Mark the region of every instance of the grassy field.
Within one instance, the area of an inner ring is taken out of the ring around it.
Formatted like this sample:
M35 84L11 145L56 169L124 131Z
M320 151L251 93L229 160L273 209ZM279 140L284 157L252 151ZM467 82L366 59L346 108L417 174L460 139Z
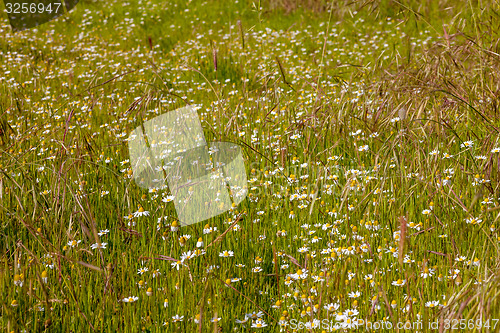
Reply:
M496 332L500 330L500 254L500 170L500 6L498 1L307 1L303 0L231 1L85 0L64 17L31 30L13 33L4 14L0 22L0 330L4 332L246 332L347 331L371 326L375 331ZM168 191L140 189L133 179L127 143L128 134L148 119L189 104L197 107L207 141L235 141L243 148L249 186L248 198L232 210L204 222L179 228Z

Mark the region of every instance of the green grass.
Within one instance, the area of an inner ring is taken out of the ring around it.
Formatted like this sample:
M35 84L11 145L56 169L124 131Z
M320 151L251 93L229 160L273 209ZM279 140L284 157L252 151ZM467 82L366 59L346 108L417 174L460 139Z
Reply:
M499 7L498 1L470 1L459 5L452 1L395 1L341 2L276 0L268 2L230 1L148 1L83 1L68 16L29 31L13 34L4 15L0 27L0 246L2 250L0 284L1 315L0 328L5 332L72 331L176 332L293 331L294 321L343 323L340 312L365 321L423 322L423 331L433 331L428 324L448 320L482 320L492 333L499 317L499 151L498 92L500 88ZM207 141L219 140L237 142L243 147L251 194L240 206L215 218L173 231L176 214L173 205L160 200L169 193L144 191L133 182L126 137L143 122L187 104L197 105ZM172 265L188 251L200 251L177 269ZM265 328L253 328L260 322L244 315L261 312ZM127 218L142 207L150 216ZM406 218L406 237L400 241L400 229ZM97 242L106 243L106 249L92 249ZM122 300L133 295L139 298L130 304ZM233 257L220 257L226 250L235 252ZM308 277L293 280L298 271ZM234 230L222 235L237 220ZM204 247L195 246L200 237ZM206 234L204 228L217 228Z

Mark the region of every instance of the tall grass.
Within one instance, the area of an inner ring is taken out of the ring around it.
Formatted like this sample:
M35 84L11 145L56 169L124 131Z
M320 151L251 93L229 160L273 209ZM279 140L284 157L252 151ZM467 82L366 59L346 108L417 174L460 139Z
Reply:
M294 320L318 326L318 320L326 319L347 330L348 320L401 322L423 320L425 332L436 319L443 328L454 319L483 320L469 331L495 331L491 320L498 318L498 241L499 153L498 129L499 55L498 2L405 1L330 2L326 1L192 2L136 1L81 2L70 16L32 30L12 35L5 19L0 27L0 166L1 328L5 331L170 331L174 332L245 331L293 331ZM201 223L176 230L176 214L172 203L161 201L169 192L143 190L133 182L126 137L146 120L188 104L201 105L199 113L207 139L237 142L244 148L250 192L247 200L234 210ZM141 208L150 215L140 217Z

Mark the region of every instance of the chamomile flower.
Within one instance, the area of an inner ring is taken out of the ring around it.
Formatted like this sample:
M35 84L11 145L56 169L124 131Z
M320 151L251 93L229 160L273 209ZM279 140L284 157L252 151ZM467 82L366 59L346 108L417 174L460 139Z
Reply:
M431 211L430 209L426 209L422 211L422 214L424 215L428 215L432 212Z
M223 257L225 258L232 257L234 256L234 252L232 251L225 250L225 251L219 253L219 257Z
M240 324L244 324L244 323L248 322L249 319L245 317L243 320L235 319L235 322Z
M298 249L298 252L301 253L305 253L309 250L308 247L302 247Z
M82 240L71 240L73 241L69 241L67 244L67 246L71 247L72 248L76 247L81 241Z
M47 283L48 281L48 274L46 270L44 270L43 272L42 270L41 276L43 283Z
M404 279L405 280L401 279L396 280L398 281L393 281L392 284L394 286L400 286L400 287L405 285L406 284L406 280Z
M144 209L141 205L138 210L139 211L134 212L133 215L134 217L138 217L147 216L149 215L149 211L144 210Z
M136 296L129 296L131 297L127 297L123 299L122 298L122 302L128 303L132 303L137 301L140 298Z
M430 276L434 275L435 270L434 269L425 267L421 273L420 274L421 277L425 279L426 278L430 277Z
M142 267L144 268L140 268L137 273L137 274L141 275L147 272L148 271L150 270L146 267Z
M175 322L179 322L183 321L184 317L185 316L180 316L176 314L176 315L172 317L172 321Z
M439 301L429 301L425 303L425 307L432 308L438 307L440 305Z
M466 141L461 144L460 147L463 148L471 148L473 145L474 143L471 139L470 141Z
M179 227L178 223L175 219L172 223L170 228L172 232L174 232L178 231Z
M100 249L105 249L107 244L108 243L95 243L91 245L91 248L93 249L102 248Z
M261 311L257 312L253 311L255 312L245 314L245 317L251 319L255 320L260 318L265 314Z
M329 312L333 312L338 310L340 306L340 304L338 303L329 303L325 305L324 308L326 310Z
M24 278L24 275L22 274L15 274L14 277L14 285L21 287L23 286L24 280L23 282Z
M168 203L169 202L173 201L175 197L171 195L169 196L168 196L164 198L162 198L162 202Z
M183 267L183 265L182 261L178 260L176 261L171 263L171 265L172 267L177 269L178 271L182 265Z
M258 319L254 322L252 323L251 327L254 328L263 328L267 326L268 326L263 320L259 318L260 319Z
M103 229L105 230L100 230L98 234L100 236L107 235L105 234L109 233L109 229Z

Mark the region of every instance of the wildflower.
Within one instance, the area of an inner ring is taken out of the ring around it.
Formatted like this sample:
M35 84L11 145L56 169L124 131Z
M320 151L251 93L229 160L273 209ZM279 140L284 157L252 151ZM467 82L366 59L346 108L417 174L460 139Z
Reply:
M17 307L19 305L17 301L18 300L13 299L15 300L12 300L11 305L13 307Z
M363 152L361 151L366 151L370 148L369 147L368 145L364 145L360 147L359 146L358 151Z
M258 319L253 323L252 323L251 327L254 328L262 328L267 326L267 325L263 320L259 318L260 319Z
M204 243L202 238L200 237L197 242L196 245L196 247L200 248L204 246Z
M303 253L307 252L309 250L308 247L302 247L298 249L298 252Z
M308 275L308 271L307 269L301 270L303 269L299 269L295 274L291 274L291 277L296 280L302 279L306 279Z
M486 205L490 204L494 204L493 199L494 198L486 197L481 203L481 204Z
M172 196L167 196L167 197L162 199L162 203L163 202L167 203L172 201L174 200L174 196L170 195Z
M443 153L443 159L448 159L452 157L454 156L452 155L451 155L448 153Z
M463 142L460 146L462 148L469 148L473 146L474 142L472 141L467 141Z
M432 212L431 211L430 209L426 209L422 211L422 214L424 215L428 215Z
M438 307L440 305L439 301L430 301L425 303L425 307L431 308Z
M185 316L183 316L176 315L172 317L173 322L178 322L183 321L184 317Z
M203 234L208 234L212 232L217 230L217 228L215 227L213 228L208 225L210 224L206 224L203 230Z
M108 231L110 230L106 229L104 230L99 230L101 231L97 234L100 236L102 236L110 232Z
M472 225L476 224L480 224L482 221L482 219L471 217L472 218L468 218L465 220L467 224L472 224Z
M496 147L492 149L491 152L492 153L496 153L500 152L500 147Z
M435 272L434 269L430 268L427 268L427 267L421 272L420 276L425 279L426 278L432 276L434 273Z
M137 273L137 274L141 275L148 271L149 269L146 267L142 267L144 268L140 268Z
M392 284L394 286L404 286L406 282L406 280L398 279L397 281L393 281Z
M394 256L392 257L398 257L398 249L395 248L395 247L391 247L385 251L387 252L385 253L390 253Z
M177 269L178 271L181 265L182 267L183 263L180 261L174 261L176 262L172 262L171 265L172 267Z
M338 303L329 303L324 306L324 309L328 311L328 312L332 312L338 310L340 306L340 304Z
M91 247L93 249L102 248L100 249L105 249L107 244L108 243L94 243L96 244L92 244Z
M48 274L46 270L44 270L41 274L41 276L43 283L47 283L48 281Z
M358 315L359 313L360 312L356 309L346 309L348 310L344 311L343 315L346 317L353 317Z
M234 252L232 251L228 251L226 250L224 251L220 253L219 252L219 257L225 257L223 258L232 257L234 256Z
M168 307L168 299L165 299L164 302L164 304L163 304L165 308Z
M236 319L235 322L238 323L242 324L246 323L249 319L245 317L243 320Z
M219 266L209 265L207 269L206 270L207 273L209 273L213 270L221 267Z
M255 319L253 320L261 318L264 314L262 311L257 312L253 311L255 312L245 314L245 317L251 319Z
M178 229L178 224L176 220L174 220L171 225L171 230L172 232L176 232Z
M152 296L153 292L152 288L151 287L147 289L146 294L148 296Z
M281 307L282 303L282 302L281 300L277 300L275 303L275 304L272 305L272 308L279 309Z
M127 297L122 300L122 302L128 303L132 303L138 300L140 298L135 296L129 296L131 297Z
M258 266L253 268L252 267L252 272L255 273L261 272L264 270L260 267Z
M69 241L67 244L67 246L74 248L75 247L81 242L81 240L75 241L77 240L71 240L73 241Z
M141 205L138 210L139 211L134 212L133 215L134 217L138 217L147 216L149 215L149 211L145 211L143 207Z

